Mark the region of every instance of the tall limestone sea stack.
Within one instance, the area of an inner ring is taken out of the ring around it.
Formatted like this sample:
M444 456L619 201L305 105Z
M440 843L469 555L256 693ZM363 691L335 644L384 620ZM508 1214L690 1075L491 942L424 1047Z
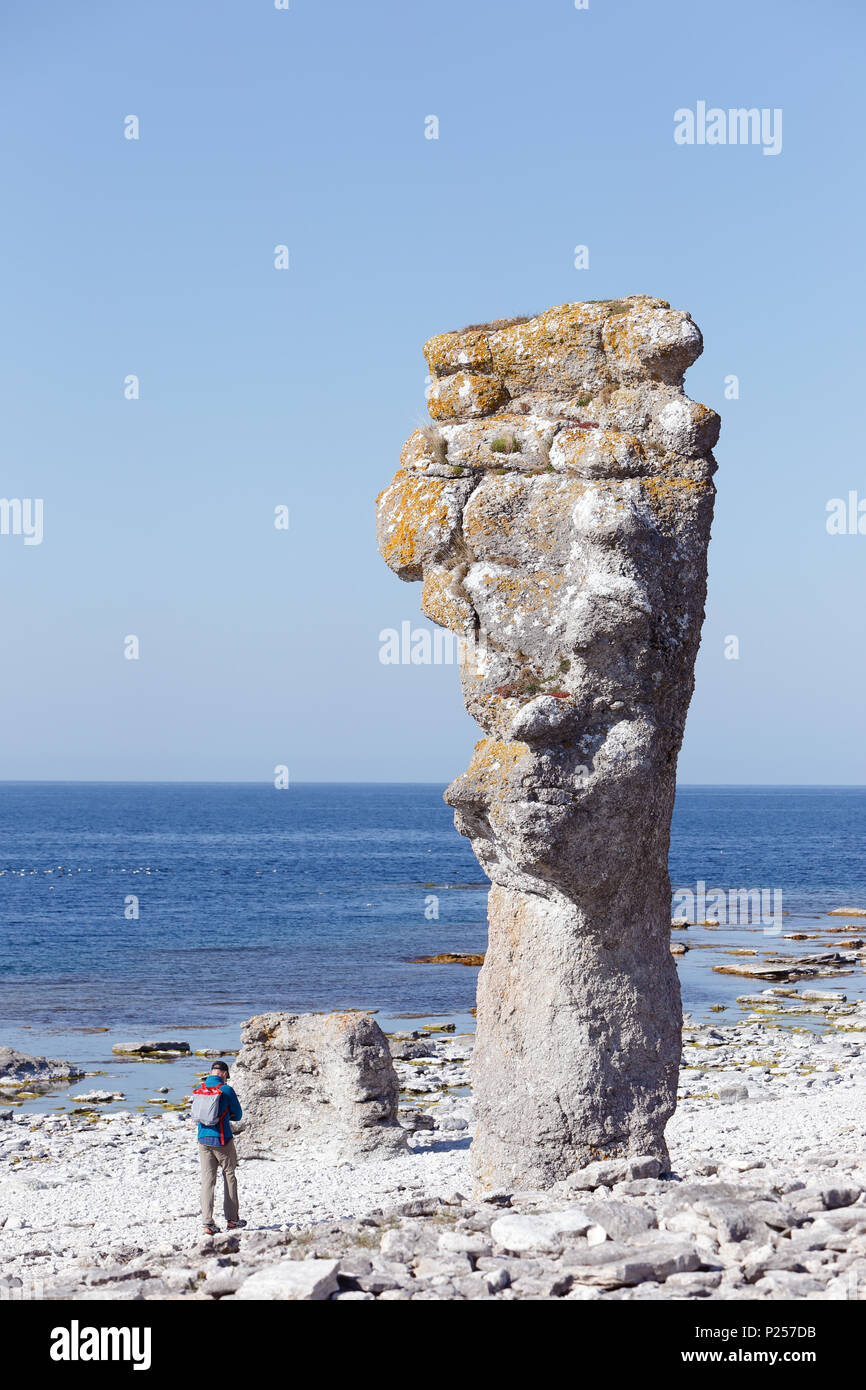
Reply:
M689 316L660 300L640 295L621 300L558 306L534 318L499 321L433 337L423 349L433 378L428 407L434 424L417 429L403 447L400 470L378 500L379 545L387 564L404 580L423 579L422 608L430 619L466 639L461 667L465 706L485 731L467 770L445 795L490 881L488 951L480 974L473 1084L478 1121L472 1164L479 1189L549 1186L595 1158L650 1155L667 1162L664 1128L675 1107L681 1040L680 990L669 942L671 896L667 860L677 758L690 699L703 612L719 417L683 394L683 373L702 351L701 333Z

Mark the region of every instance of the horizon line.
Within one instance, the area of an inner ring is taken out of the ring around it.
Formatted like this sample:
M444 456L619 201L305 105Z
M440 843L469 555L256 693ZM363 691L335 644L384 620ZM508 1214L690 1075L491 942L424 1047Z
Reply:
M273 787L273 780L168 778L164 779L107 778L69 779L45 778L0 778L0 786L220 786ZM826 783L814 782L804 783L676 782L676 788L787 789L865 789L866 783ZM367 779L321 780L289 780L288 786L279 790L288 790L295 786L448 786L448 781Z

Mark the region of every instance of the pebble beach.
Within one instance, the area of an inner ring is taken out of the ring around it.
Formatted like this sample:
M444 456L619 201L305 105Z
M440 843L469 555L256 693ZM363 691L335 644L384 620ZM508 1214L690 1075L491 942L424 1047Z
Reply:
M5 1298L316 1298L355 1299L570 1298L849 1299L866 1292L866 1005L830 998L821 1031L802 1026L799 1013L820 1004L793 987L770 986L740 1020L717 1024L685 1020L679 1104L667 1131L672 1173L661 1178L652 1160L592 1164L552 1191L473 1195L467 1157L473 1123L470 1083L471 1033L407 1030L391 1036L408 1150L395 1158L337 1165L302 1149L289 1159L244 1161L238 1175L247 1230L202 1238L197 1202L198 1167L195 1138L183 1112L66 1115L4 1111L0 1129L0 1223L4 1251L2 1287Z

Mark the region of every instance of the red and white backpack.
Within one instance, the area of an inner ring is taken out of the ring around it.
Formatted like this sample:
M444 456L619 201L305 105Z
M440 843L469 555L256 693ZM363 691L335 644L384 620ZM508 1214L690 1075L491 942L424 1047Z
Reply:
M220 1087L208 1086L203 1083L192 1091L191 1118L206 1127L216 1127L219 1119L221 1106L221 1094Z

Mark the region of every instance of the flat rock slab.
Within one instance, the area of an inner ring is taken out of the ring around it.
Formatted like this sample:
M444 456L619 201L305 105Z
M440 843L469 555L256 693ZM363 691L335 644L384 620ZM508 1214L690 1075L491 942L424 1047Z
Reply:
M637 1156L633 1158L609 1160L597 1160L586 1165L569 1176L564 1182L569 1189L590 1190L603 1186L610 1187L619 1182L646 1179L658 1179L663 1169L663 1164L658 1158L651 1156Z
M562 1211L539 1214L509 1213L492 1222L491 1236L498 1246L512 1254L527 1252L557 1253L573 1238L586 1235L594 1246L609 1241L616 1242L630 1240L641 1235L655 1226L655 1217L651 1211L637 1204L610 1199L605 1201L592 1201L572 1206Z
M135 1056L147 1056L156 1054L171 1055L179 1055L190 1054L191 1050L189 1043L181 1041L147 1041L116 1044L112 1047L112 1053Z
M637 1248L609 1242L587 1249L566 1250L561 1264L571 1272L575 1282L601 1288L638 1285L649 1281L662 1282L672 1275L697 1271L701 1266L701 1256L692 1241L677 1236L651 1233L646 1244Z
M314 1258L300 1261L285 1259L258 1271L243 1282L233 1297L240 1300L317 1301L329 1299L338 1290L337 1273L339 1260Z
M511 1253L518 1254L529 1251L544 1253L555 1253L562 1249L568 1235L584 1235L594 1222L580 1207L557 1213L531 1214L510 1213L495 1220L491 1227L491 1236L498 1246Z

